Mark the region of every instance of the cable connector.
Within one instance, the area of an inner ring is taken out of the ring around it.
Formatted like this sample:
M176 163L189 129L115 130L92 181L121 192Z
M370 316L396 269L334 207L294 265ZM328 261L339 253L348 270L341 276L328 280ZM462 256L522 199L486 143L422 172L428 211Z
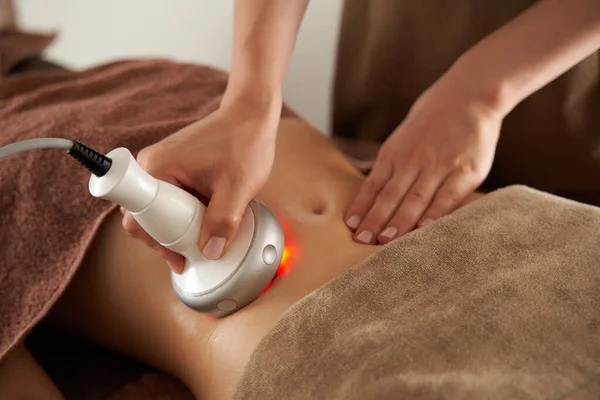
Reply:
M100 177L104 176L110 169L112 165L112 160L108 157L97 151L77 141L73 141L73 145L67 152L75 159L89 170L93 175Z

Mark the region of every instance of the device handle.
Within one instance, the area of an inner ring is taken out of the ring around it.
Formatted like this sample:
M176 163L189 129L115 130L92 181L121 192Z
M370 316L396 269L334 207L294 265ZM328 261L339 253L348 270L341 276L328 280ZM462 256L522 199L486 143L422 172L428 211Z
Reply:
M201 224L206 208L197 198L179 187L153 177L142 168L126 148L117 148L106 155L112 159L111 169L103 177L91 176L89 184L89 191L93 196L117 203L130 212L143 229L153 238L162 245L175 251L187 258L183 252L189 248L189 234L199 235ZM182 238L187 245L186 249L182 249ZM189 255L197 257L196 251Z

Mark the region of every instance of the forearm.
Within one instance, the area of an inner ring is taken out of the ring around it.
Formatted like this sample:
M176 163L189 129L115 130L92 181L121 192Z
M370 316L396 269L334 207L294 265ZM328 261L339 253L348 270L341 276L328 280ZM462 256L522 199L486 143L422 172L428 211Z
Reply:
M233 98L239 96L249 96L260 102L269 102L274 98L280 97L282 84L288 68L297 34L307 5L308 0L235 0L234 17L234 35L233 52L229 83L226 94L226 98Z
M516 18L484 39L462 56L451 69L449 74L468 83L477 97L493 110L504 116L521 101L552 81L592 53L600 47L600 0L542 0Z
M0 0L0 30L7 29L14 29L16 25L14 7L13 0Z

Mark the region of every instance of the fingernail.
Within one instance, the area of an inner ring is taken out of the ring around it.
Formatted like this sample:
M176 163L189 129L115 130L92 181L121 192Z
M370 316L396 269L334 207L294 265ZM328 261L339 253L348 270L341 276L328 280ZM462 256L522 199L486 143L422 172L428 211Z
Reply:
M204 248L203 253L205 257L212 260L216 260L220 257L226 243L226 239L221 237L214 236L209 239Z
M346 222L346 224L352 229L356 229L358 226L360 222L360 217L356 215L352 215Z
M380 235L390 239L394 238L398 232L398 229L394 227L387 227Z
M362 231L361 233L356 236L356 239L361 242L367 244L371 242L373 235L371 232L367 231Z
M421 223L421 227L424 227L428 225L432 222L433 222L433 219L429 218L426 219L422 221L424 222Z
M124 214L125 214L126 211L124 207L120 206L122 207L119 208L121 213Z

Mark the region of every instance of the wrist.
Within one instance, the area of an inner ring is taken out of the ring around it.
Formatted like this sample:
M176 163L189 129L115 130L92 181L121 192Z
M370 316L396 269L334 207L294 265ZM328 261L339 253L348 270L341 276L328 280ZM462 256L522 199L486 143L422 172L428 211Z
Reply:
M505 117L520 101L517 97L515 91L511 90L508 79L500 74L496 74L489 61L481 60L474 54L467 52L460 57L451 67L445 75L444 78L454 82L455 86L460 89L469 102L486 110L501 119Z
M230 78L220 106L226 108L231 107L240 108L261 114L269 114L273 112L280 112L282 104L282 96L280 87L276 85L262 83L258 81L241 81Z
M262 128L255 130L252 134L258 136L263 136L271 138L276 135L277 127L280 119L283 101L280 92L275 90L271 91L269 87L252 84L251 85L238 87L229 85L224 95L219 108L224 111L227 115L233 116L241 121L252 121Z

